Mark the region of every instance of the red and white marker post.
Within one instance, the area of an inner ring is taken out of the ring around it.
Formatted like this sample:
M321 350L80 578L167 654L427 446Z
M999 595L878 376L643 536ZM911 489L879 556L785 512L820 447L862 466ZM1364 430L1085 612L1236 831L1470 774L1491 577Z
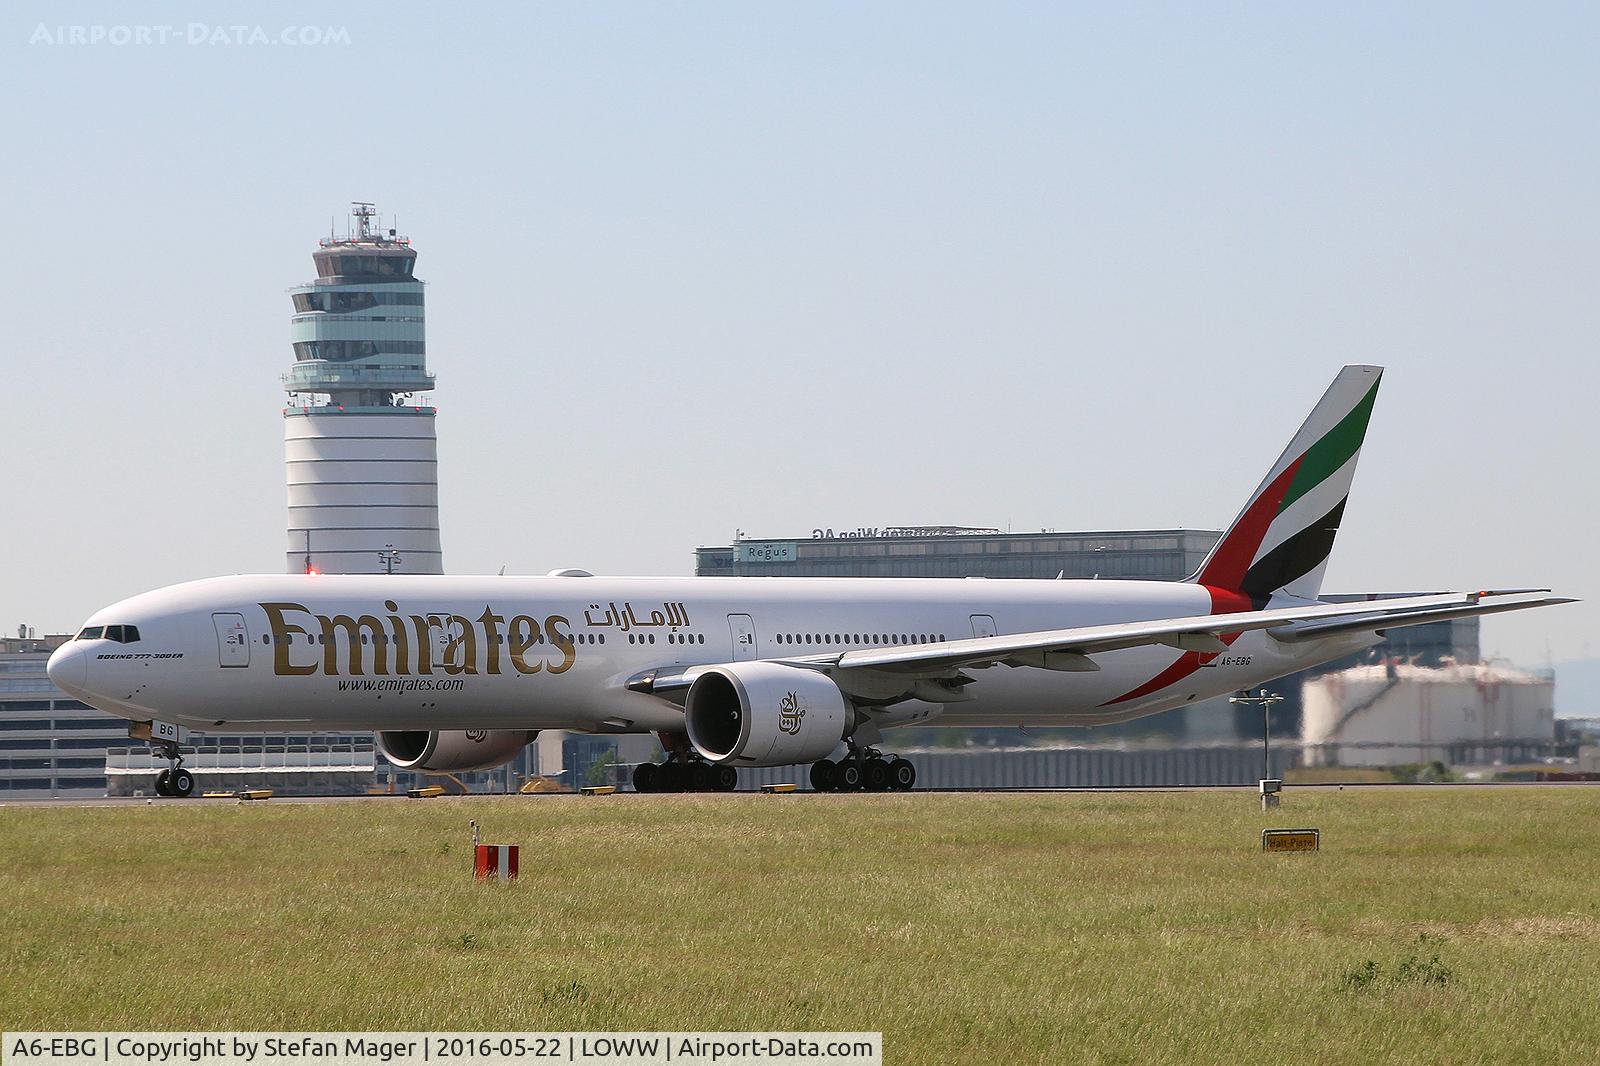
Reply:
M481 844L479 828L475 820L470 822L473 835L474 859L474 880L514 880L518 878L519 845L491 844Z

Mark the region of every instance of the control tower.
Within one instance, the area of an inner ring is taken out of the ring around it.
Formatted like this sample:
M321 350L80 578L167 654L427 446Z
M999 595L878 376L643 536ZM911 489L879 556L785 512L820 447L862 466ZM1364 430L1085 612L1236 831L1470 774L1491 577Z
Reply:
M295 363L282 380L291 402L284 412L288 505L287 572L442 574L437 488L436 409L416 397L433 389L436 381L426 368L424 336L424 284L413 275L417 252L393 229L384 231L371 203L355 203L352 212L353 229L345 236L322 239L313 255L317 278L291 290L294 306L291 329Z

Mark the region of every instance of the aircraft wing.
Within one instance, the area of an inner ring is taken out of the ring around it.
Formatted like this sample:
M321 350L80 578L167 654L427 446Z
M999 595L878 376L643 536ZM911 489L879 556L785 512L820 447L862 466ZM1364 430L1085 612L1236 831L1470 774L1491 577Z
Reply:
M1092 654L1148 645L1167 645L1180 650L1219 653L1227 649L1222 636L1263 629L1299 642L1339 632L1393 628L1436 620L1561 603L1571 601L1540 592L1446 595L1284 608L956 640L942 643L849 651L830 657L837 667L921 672L930 667L945 668L982 667L1004 662L1072 670L1094 670ZM1050 661L1051 656L1062 656L1060 664ZM1090 660L1085 664L1072 656Z
M1228 648L1223 636L1264 629L1287 642L1301 642L1348 632L1377 631L1441 620L1571 602L1570 598L1551 596L1548 590L1512 590L1374 600L1337 604L1311 603L1303 606L962 639L934 643L865 649L776 660L825 671L843 682L856 672L899 675L907 679L949 677L966 668L981 668L1002 664L1069 671L1098 671L1093 654L1149 645L1163 645L1185 651L1220 653ZM628 688L672 698L689 687L697 669L648 672L628 681Z

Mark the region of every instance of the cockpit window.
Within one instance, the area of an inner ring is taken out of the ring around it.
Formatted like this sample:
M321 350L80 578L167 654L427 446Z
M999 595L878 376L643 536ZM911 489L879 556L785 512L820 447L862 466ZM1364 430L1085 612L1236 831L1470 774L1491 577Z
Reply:
M86 627L78 634L77 639L105 639L123 643L132 643L140 641L140 634L137 626L129 625L111 625L107 626L94 626Z

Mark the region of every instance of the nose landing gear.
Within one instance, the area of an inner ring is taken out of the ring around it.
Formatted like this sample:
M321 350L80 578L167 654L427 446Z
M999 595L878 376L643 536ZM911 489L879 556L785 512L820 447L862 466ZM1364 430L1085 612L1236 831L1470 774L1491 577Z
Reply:
M187 798L193 794L195 787L195 778L192 772L182 766L182 756L179 746L173 742L164 741L151 743L156 755L169 759L170 767L159 772L154 786L158 795L165 797Z

